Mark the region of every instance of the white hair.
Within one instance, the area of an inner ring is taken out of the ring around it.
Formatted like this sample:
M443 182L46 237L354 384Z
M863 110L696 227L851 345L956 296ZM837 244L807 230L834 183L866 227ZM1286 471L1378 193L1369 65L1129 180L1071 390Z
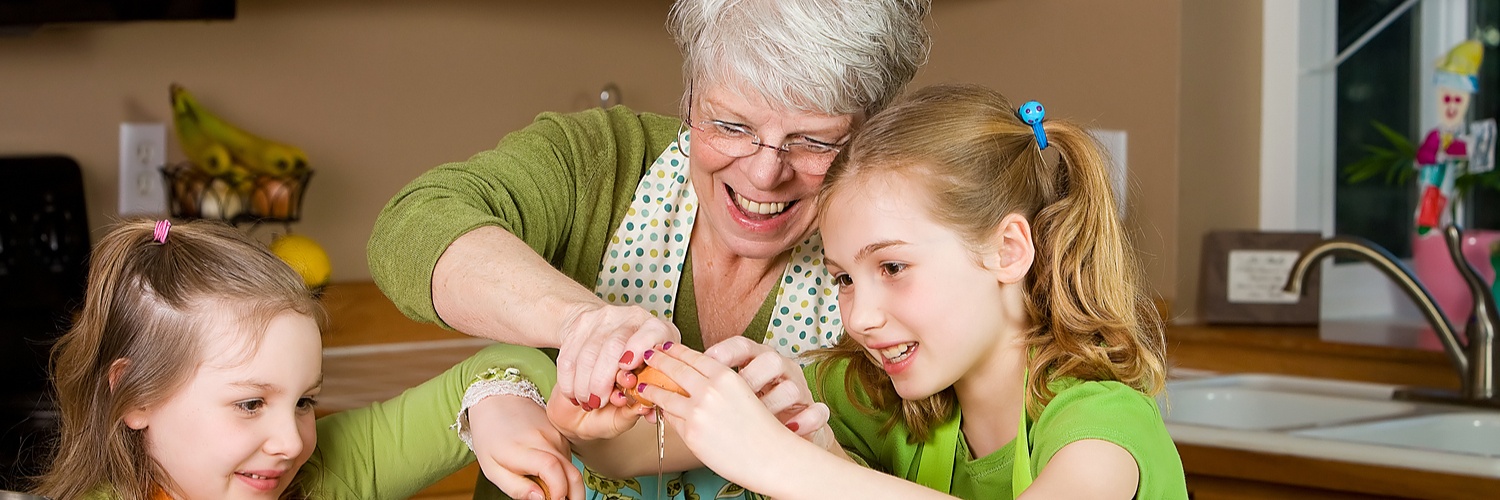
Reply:
M906 87L928 55L929 35L923 20L930 9L930 0L677 0L671 11L668 27L684 56L684 77L688 85L717 86L739 92L757 94L776 106L829 115L872 114L887 105Z

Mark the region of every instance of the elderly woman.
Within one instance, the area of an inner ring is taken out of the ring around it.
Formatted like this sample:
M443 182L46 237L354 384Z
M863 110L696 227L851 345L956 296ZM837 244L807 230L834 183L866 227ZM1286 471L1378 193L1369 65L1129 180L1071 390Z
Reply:
M678 0L668 24L684 55L685 94L681 117L639 112L619 106L570 114L543 113L532 125L504 137L496 148L428 172L403 189L381 212L368 248L372 273L379 286L408 316L502 342L558 349L556 397L589 411L620 403L616 377L638 366L648 348L675 341L700 350L739 335L770 344L787 356L834 343L839 319L815 228L815 200L822 177L860 121L898 96L927 55L926 0ZM481 457L487 476L512 495L528 492L519 458L503 467L517 475L498 474ZM791 416L787 425L822 426L820 419ZM649 495L656 492L653 460L651 477L638 486ZM627 483L589 480L595 488Z

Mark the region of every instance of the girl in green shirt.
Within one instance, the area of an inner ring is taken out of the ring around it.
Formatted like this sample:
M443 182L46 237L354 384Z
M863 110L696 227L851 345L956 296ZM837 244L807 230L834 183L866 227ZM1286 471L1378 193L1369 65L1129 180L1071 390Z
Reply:
M52 368L63 429L50 469L36 491L55 500L263 499L404 499L476 459L467 444L483 452L516 440L499 426L529 423L510 421L493 412L494 395L520 395L542 404L539 391L550 390L552 362L536 348L492 345L440 376L387 401L314 420L314 408L322 385L320 329L326 314L295 271L239 230L216 222L137 221L121 223L100 241L91 254L85 303L70 330L58 341ZM534 472L562 490L581 490L582 479L563 456L555 456L555 469ZM533 445L542 454L556 448L563 438L554 432L554 442ZM540 390L526 378L546 383Z
M665 411L667 420L703 462L738 485L778 498L1018 498L1187 498L1181 463L1152 396L1161 390L1165 379L1163 330L1129 247L1101 147L1075 124L1047 119L1035 100L1017 108L997 92L973 85L941 85L920 90L872 118L848 147L848 157L828 171L819 200L827 267L835 283L846 336L806 371L810 391L831 408L829 427L843 450L826 439L801 439L764 411L760 399L713 353L704 355L679 346L668 346L646 359L684 388L691 398L646 385L638 388Z

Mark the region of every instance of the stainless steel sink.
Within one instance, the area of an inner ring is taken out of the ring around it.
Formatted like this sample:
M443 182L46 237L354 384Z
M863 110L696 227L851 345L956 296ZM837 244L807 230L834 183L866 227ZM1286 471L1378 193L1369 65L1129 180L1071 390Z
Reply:
M1489 457L1500 457L1500 413L1483 412L1438 414L1291 432L1293 435L1456 453L1468 454Z

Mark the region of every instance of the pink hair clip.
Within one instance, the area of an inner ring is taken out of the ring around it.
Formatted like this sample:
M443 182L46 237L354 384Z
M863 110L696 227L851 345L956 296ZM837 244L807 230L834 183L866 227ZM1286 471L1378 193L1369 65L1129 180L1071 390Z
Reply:
M168 219L158 220L155 226L154 233L154 241L160 244L165 244L171 227L171 223Z

